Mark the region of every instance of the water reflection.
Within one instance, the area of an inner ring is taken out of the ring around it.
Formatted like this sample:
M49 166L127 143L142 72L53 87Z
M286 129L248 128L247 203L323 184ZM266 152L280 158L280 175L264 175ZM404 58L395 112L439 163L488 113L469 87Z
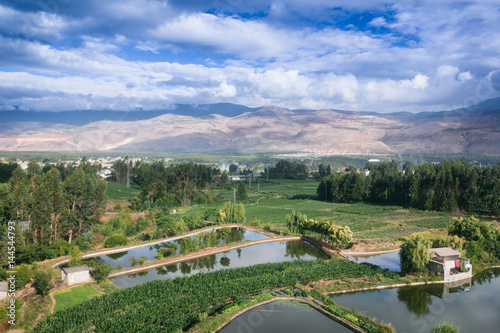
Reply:
M432 303L432 299L428 289L417 289L410 287L405 287L397 289L397 297L398 301L405 304L408 311L413 313L418 316L425 315L429 313L429 307ZM442 289L440 285L438 288Z
M356 255L358 256L346 255L349 260L359 263L369 263L378 266L383 269L387 269L390 271L400 271L400 264L399 251L390 252L376 255Z
M203 248L246 241L251 241L265 239L269 238L269 236L243 228L237 227L235 228L223 228L212 231L208 231L192 236L173 241L165 242L153 245L116 253L100 256L105 262L115 267L120 267L126 268L135 266L134 259L144 258L146 262L156 260L157 253L161 252L161 257L165 257L177 254L184 254L196 251Z
M290 301L276 301L255 308L246 312L231 322L220 331L222 333L237 333L250 332L269 333L284 332L291 333L314 332L324 332L351 333L352 331L332 320L313 308L306 304Z
M141 279L136 278L129 278L133 275L122 276L110 279L117 285L122 288L128 287L149 281L159 278L164 279L170 279L179 276L183 276L227 268L252 266L258 264L273 262L291 261L299 258L303 260L326 259L326 255L320 250L309 243L299 240L298 241L278 242L267 243L249 246L241 249L236 249L185 261L178 264L173 264L147 270Z
M367 316L376 317L379 321L390 322L396 328L397 332L418 332L427 333L435 323L445 320L459 326L462 332L496 332L500 326L500 300L497 296L500 292L500 268L488 270L475 276L472 280L466 280L455 284L438 284L369 291L331 296L340 305L355 309L365 312Z
M319 257L324 254L320 249L310 242L304 240L301 242L287 242L286 247L286 252L285 257L289 257L292 259L300 259L306 256L312 256Z

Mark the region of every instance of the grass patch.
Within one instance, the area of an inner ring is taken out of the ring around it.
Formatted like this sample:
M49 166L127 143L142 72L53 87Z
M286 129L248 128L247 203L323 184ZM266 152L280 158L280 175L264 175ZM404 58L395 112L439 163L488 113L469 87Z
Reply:
M126 184L123 184L108 182L107 187L107 196L108 200L128 200L134 197L139 195L141 191L140 190L139 186L135 185L131 185L128 189Z
M56 301L56 305L53 312L56 312L70 308L76 305L84 302L94 297L102 295L95 290L92 286L88 285L84 285L69 289L58 291L54 293L54 297Z

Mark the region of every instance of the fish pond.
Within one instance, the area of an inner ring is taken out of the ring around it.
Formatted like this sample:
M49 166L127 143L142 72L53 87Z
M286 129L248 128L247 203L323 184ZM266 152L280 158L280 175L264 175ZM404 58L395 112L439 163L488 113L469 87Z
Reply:
M309 242L302 240L296 240L294 241L280 241L258 244L240 248L185 261L179 263L166 265L141 272L117 277L110 279L114 284L121 288L125 288L133 286L157 279L172 279L179 276L187 276L199 273L204 273L227 268L244 267L265 263L291 261L298 259L306 260L327 259L327 256L318 248Z
M438 284L368 291L332 295L331 298L339 305L359 311L370 317L374 317L380 322L391 323L398 333L411 332L425 333L429 332L432 326L443 321L451 322L460 327L460 332L498 332L500 325L500 276L500 268L493 268L476 275L470 280L464 280L462 285L454 286Z
M275 301L270 303L259 306L248 311L237 317L226 326L218 332L223 333L233 333L252 332L267 333L284 332L291 333L314 332L324 332L351 333L352 331L331 319L307 304L291 301Z
M271 237L264 234L239 227L230 227L202 232L195 235L185 237L157 244L105 255L98 256L97 258L101 258L106 264L110 264L116 268L127 268L135 266L141 258L146 262L177 254L183 254L201 249L202 248L228 244L266 239Z

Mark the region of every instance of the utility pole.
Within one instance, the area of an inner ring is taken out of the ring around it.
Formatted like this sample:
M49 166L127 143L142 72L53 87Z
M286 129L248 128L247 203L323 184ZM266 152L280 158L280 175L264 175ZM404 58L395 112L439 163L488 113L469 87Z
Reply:
M128 157L127 158L127 188L130 188L130 165Z
M237 189L233 188L233 202L235 205L235 194L236 190Z
M258 178L258 192L260 192L260 181Z

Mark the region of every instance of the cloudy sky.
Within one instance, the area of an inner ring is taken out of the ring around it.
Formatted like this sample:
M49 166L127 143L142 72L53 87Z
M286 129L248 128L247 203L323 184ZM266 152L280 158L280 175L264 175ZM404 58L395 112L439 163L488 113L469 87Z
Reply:
M370 0L285 0L277 1L251 0L86 0L0 0L0 110L47 110L51 111L97 109L124 110L169 108L174 103L198 104L228 102L252 106L276 105L291 108L329 108L378 112L440 110L459 108L500 96L500 4L498 0L474 0L463 2L444 0L415 0L378 2Z

